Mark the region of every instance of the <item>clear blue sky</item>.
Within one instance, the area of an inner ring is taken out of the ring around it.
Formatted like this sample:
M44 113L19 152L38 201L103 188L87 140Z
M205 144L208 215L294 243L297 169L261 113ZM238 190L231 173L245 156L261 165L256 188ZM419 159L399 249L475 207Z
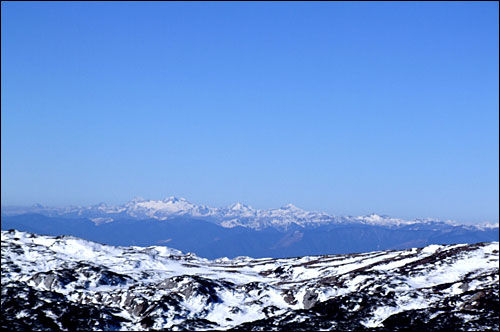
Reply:
M221 206L240 200L257 208L278 207L291 202L302 208L338 214L362 215L373 212L406 218L429 217L467 221L499 221L499 2L393 3L143 3L53 3L1 2L1 203L11 205L40 203L48 205L122 203L136 196L158 200L170 195L182 196L196 203Z

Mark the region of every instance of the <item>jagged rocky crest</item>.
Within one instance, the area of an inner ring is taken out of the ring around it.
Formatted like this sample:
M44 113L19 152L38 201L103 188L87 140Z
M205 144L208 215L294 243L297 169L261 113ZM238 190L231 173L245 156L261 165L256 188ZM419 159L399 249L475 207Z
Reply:
M2 232L2 295L1 299L2 327L13 330L139 330L147 329L196 330L388 330L499 330L499 242L471 244L433 245L417 249L380 251L360 254L312 256L278 259L240 257L209 260L164 247L112 247L68 236L52 237L11 230Z

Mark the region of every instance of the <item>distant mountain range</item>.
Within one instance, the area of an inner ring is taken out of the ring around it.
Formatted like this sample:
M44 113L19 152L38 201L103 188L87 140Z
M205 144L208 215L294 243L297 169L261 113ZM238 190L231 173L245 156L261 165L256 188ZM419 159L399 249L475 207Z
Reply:
M172 196L162 200L145 200L141 198L136 198L122 205L110 206L103 203L85 207L78 206L56 207L48 207L38 204L28 207L2 206L2 215L7 216L25 214L39 214L52 217L79 218L87 218L97 224L106 223L122 219L135 219L142 220L149 219L166 220L181 217L186 217L209 221L226 228L232 228L238 226L259 230L270 227L284 230L293 225L304 227L315 227L333 223L338 224L352 223L382 226L397 226L437 222L452 225L460 225L453 221L443 221L428 219L405 220L384 215L371 214L366 216L333 216L323 212L306 211L291 204L278 208L262 210L240 203L236 203L227 207L217 208L193 204L185 199ZM481 229L488 228L498 228L498 224L484 223L468 226Z
M275 209L259 210L238 202L222 209L194 204L182 198L169 197L164 200L153 200L135 199L122 205L109 206L104 203L86 207L47 207L40 205L28 207L2 207L1 230L14 229L50 235L71 235L107 244L124 246L133 245L166 245L187 252L192 252L207 258L246 256L259 257L285 257L311 255L354 253L390 249L403 249L434 244L472 243L488 241L499 241L498 224L459 224L455 222L426 219L407 220L374 214L359 217L345 216L334 216L321 212L305 211L291 204Z

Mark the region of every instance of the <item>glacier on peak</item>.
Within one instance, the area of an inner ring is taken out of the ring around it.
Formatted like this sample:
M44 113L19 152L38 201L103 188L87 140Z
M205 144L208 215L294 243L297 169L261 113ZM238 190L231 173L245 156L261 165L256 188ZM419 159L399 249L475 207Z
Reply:
M280 209L285 210L290 210L301 211L305 211L292 204L293 203L288 203L290 204L287 204L280 208Z
M227 207L228 209L238 211L245 211L254 210L252 207L247 205L240 202L239 202L231 204Z

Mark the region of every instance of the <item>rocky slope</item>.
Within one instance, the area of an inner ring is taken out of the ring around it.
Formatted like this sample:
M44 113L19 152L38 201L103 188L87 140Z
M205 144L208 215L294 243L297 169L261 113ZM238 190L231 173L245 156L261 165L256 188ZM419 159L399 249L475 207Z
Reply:
M499 328L499 242L471 244L433 245L424 248L345 255L309 256L281 259L239 257L231 260L226 258L209 260L164 247L113 247L66 236L52 237L12 230L2 232L1 262L2 266L1 327L16 330L137 330L148 329L201 330L417 330L429 329L480 330Z

